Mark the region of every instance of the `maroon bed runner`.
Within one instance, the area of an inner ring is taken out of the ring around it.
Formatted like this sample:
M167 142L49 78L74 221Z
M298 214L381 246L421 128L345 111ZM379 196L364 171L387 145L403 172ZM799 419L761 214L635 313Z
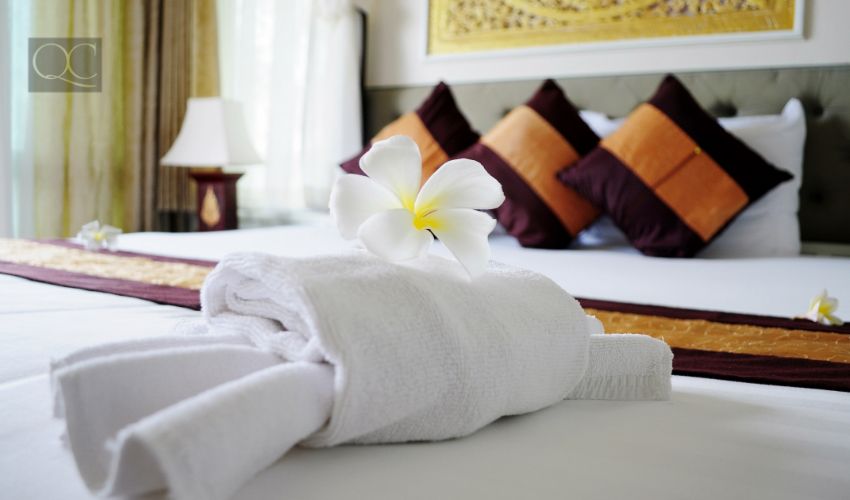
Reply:
M821 325L807 320L657 306L579 298L581 305L604 322L607 332L641 333L660 338L670 345L674 352L674 374L768 384L850 391L850 325L840 326ZM200 310L199 290L207 273L215 266L215 262L193 259L172 258L132 252L88 252L67 241L46 241L0 240L0 272L50 284L144 299L153 302Z

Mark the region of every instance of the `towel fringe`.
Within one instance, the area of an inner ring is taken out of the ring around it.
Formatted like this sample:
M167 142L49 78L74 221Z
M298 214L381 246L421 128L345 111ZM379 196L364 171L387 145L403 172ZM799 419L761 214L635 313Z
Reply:
M644 375L622 375L593 377L592 379L583 381L567 399L614 400L669 400L672 390L671 380L668 372L660 371Z

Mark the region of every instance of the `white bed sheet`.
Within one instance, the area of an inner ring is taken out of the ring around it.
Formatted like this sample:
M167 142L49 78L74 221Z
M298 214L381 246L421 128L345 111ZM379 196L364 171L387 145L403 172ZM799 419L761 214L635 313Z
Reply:
M834 296L850 298L850 258L803 256L787 258L711 259L675 259L645 257L629 246L599 250L552 251L521 248L511 236L501 235L491 237L492 259L534 270L547 275L575 296L642 303L790 317L805 312L811 298L825 288ZM350 248L352 244L341 239L328 223L316 226L296 226L223 232L182 234L140 233L122 236L121 249L191 258L217 259L229 252L250 250L297 256L331 253ZM435 253L449 255L443 246L436 243Z
M532 415L504 419L472 436L450 442L293 451L247 485L236 498L584 498L711 498L844 499L850 496L850 394L682 377L674 377L674 393L671 402L643 403L568 401ZM116 296L52 286L0 275L0 498L90 498L59 438L62 423L51 419L46 369L48 358L103 341L164 334L177 322L197 315L194 311ZM494 259L543 271L575 295L625 301L786 316L804 311L809 298L824 287L839 298L850 298L850 259L812 257L715 261L651 259L626 251L536 251L519 248L507 238L493 238ZM230 251L253 250L296 256L333 252L348 246L328 227L289 227L174 236L153 233L122 236L121 249L188 257L216 259Z

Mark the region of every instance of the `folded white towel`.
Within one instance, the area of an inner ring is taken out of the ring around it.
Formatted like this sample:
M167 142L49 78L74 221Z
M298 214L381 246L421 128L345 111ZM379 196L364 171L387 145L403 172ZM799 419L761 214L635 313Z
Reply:
M328 446L345 442L368 443L442 439L466 435L501 416L534 411L566 398L653 399L669 397L670 352L664 343L643 336L603 336L600 323L586 317L577 302L546 277L496 264L482 277L471 282L457 264L433 256L402 267L364 254L297 260L254 254L239 254L225 258L207 280L201 295L210 336L172 338L86 350L55 364L54 378L68 424L70 443L82 475L92 489L109 494L133 494L167 486L176 498L224 498L299 441L311 446Z
M502 416L536 411L564 398L578 383L586 369L589 331L584 312L576 300L548 278L526 270L495 264L481 277L471 281L457 262L433 256L424 257L409 265L394 264L364 252L305 259L294 259L254 253L232 254L224 258L206 280L201 294L204 315L213 334L245 333L255 342L288 360L324 360L335 367L334 407L328 425L306 441L310 446L329 446L349 442L370 443L445 439L466 435Z
M277 356L257 348L234 344L170 347L164 338L163 348L128 352L127 346L114 346L124 352L110 356L97 356L56 370L55 379L64 400L68 439L81 475L91 490L102 495L133 495L168 488L172 497L179 499L222 499L232 495L241 484L271 464L302 439L318 430L327 420L332 405L333 371L327 363L283 362Z
M645 335L633 334L603 334L590 335L590 360L586 371L581 381L568 396L567 399L624 400L669 400L672 391L671 378L673 353L665 342Z
M248 347L240 336L180 337L106 345L80 351L53 365L58 397L68 399L67 430L78 467L89 488L102 495L131 495L167 488L175 499L208 499L227 498L243 483L287 452L291 447L321 427L331 415L333 372L327 364L283 361L259 349ZM595 334L590 337L589 365L584 377L566 399L669 399L671 353L665 343L641 335Z

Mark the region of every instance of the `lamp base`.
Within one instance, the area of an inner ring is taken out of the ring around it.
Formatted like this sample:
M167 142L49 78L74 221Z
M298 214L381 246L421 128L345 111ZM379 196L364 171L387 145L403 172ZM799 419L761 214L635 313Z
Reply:
M189 174L197 183L198 202L197 206L198 212L198 231L238 229L236 183L242 175L241 173L224 173L220 171L193 171Z

